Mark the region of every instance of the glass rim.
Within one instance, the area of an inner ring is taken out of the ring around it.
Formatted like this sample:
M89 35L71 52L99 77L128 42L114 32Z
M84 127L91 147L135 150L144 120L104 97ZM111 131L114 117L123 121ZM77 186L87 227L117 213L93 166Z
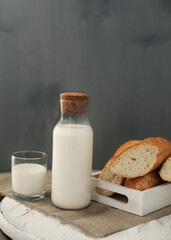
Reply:
M22 160L35 160L46 159L47 161L48 156L45 152L33 150L20 150L22 151L17 151L12 153L11 156L11 158L16 158ZM32 153L41 154L41 156L37 157L23 157L19 156L19 154L23 154L21 153ZM18 154L18 157L17 155Z

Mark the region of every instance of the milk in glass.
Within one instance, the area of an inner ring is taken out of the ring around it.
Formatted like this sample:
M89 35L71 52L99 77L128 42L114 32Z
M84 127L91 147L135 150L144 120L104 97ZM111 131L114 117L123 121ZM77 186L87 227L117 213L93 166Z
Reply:
M46 169L44 166L37 164L33 164L21 163L23 164L18 164L12 167L12 185L13 191L19 194L28 195L34 195L42 193L45 189Z

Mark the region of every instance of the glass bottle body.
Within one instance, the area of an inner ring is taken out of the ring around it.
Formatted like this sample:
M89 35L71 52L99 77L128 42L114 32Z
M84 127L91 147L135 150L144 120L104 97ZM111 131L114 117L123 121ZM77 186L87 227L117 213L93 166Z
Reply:
M66 209L78 209L86 207L89 203L91 199L91 180L92 166L93 144L93 131L85 114L61 114L61 118L55 127L53 131L53 154L52 177L52 202L58 207Z

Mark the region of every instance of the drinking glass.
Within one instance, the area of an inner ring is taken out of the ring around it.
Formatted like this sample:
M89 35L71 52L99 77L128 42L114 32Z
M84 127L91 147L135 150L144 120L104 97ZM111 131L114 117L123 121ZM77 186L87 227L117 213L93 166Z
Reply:
M19 151L12 154L11 158L12 180L12 192L13 196L21 200L30 201L42 199L45 197L45 186L47 167L47 161L48 157L46 153L38 151Z

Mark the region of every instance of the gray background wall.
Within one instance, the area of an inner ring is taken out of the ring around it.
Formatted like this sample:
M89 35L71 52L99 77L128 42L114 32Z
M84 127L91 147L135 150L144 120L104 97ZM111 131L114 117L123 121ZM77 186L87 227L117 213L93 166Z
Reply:
M51 168L51 157L52 131L55 124L60 115L59 100L59 93L67 91L81 91L89 94L89 105L88 116L94 131L94 168L102 168L119 145L129 139L141 139L151 136L160 136L171 140L171 0L61 0L0 0L0 155L0 171L10 171L10 154L16 150L33 149L47 152L49 156L49 168Z

